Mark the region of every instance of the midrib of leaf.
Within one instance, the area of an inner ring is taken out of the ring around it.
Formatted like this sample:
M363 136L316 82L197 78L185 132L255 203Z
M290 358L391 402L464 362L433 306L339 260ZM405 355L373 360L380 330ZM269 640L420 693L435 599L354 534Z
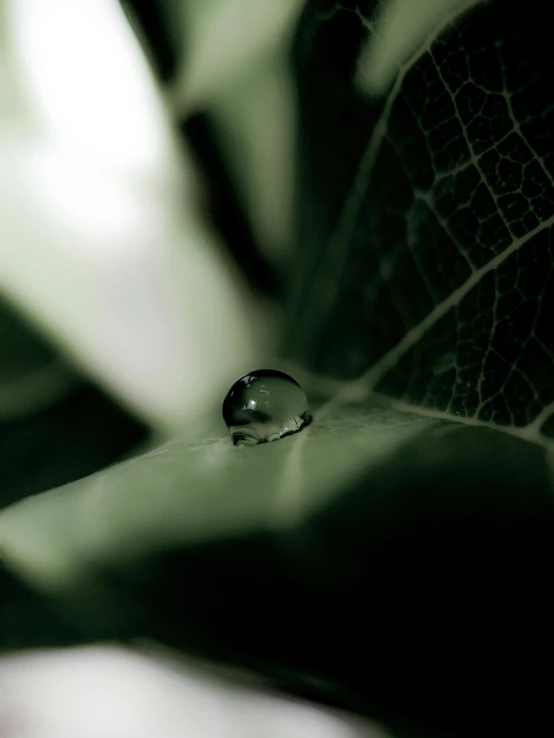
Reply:
M491 421L485 421L475 417L469 417L459 416L447 411L443 411L422 407L418 405L377 393L371 393L371 398L379 399L386 405L405 413L409 413L439 420L454 422L464 425L487 428L507 434L520 439L532 442L550 452L554 452L554 440L540 435L539 431L542 424L554 410L554 403L546 406L532 422L525 426L501 426Z
M300 521L305 514L305 497L301 492L306 485L306 481L302 466L302 454L309 439L313 434L314 427L331 414L336 407L336 402L332 399L322 404L313 414L312 423L300 434L295 438L295 442L291 447L284 461L280 480L275 497L275 501L272 508L271 516L273 523L276 527L289 527Z
M529 424L522 426L500 425L491 421L482 420L475 416L463 416L453 413L419 405L378 392L363 382L364 374L360 379L351 381L344 381L304 372L305 377L315 391L330 398L320 409L326 413L332 413L336 408L350 404L373 402L409 415L475 427L488 428L535 444L542 447L554 458L554 440L540 434L540 429L542 425L554 411L554 402L547 405L541 411Z
M284 462L280 483L278 486L272 512L272 518L276 527L285 526L290 526L299 521L303 516L302 501L302 487L305 482L301 462L301 457L306 443L314 427L310 424L296 440L296 442L291 448ZM319 418L315 416L314 423Z

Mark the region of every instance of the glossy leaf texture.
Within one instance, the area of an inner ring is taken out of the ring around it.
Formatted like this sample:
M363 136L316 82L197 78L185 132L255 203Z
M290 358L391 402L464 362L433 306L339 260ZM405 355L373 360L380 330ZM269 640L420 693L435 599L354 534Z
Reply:
M448 415L525 430L528 438L552 437L554 401L554 299L552 227L554 220L554 112L550 81L554 64L550 49L554 34L549 23L540 23L539 4L531 2L524 13L498 2L480 4L452 22L439 25L403 64L384 98L370 98L357 91L354 80L359 53L379 30L374 24L380 6L379 2L310 2L295 44L301 114L299 221L304 263L299 271L286 348L318 374L345 380L357 380L360 391L376 391L403 401L417 411L435 410Z

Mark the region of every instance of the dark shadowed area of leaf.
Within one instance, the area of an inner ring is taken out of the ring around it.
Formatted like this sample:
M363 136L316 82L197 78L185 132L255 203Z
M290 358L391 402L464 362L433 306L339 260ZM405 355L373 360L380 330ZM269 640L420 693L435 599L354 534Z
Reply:
M0 508L29 495L72 481L115 462L146 438L147 429L71 366L49 342L10 306L0 300Z
M554 514L548 445L548 405L554 401L553 360L554 355L551 220L554 216L551 31L533 1L517 13L498 1L485 4L445 31L402 71L394 95L379 101L361 97L353 87L354 66L373 21L374 2L308 2L297 32L294 53L300 104L298 239L284 353L320 375L346 380L365 376L367 388L404 402L412 414L377 403L329 410L304 431L280 442L242 450L234 448L221 427L212 438L168 445L121 465L7 508L0 516L0 548L5 566L0 642L5 647L61 643L146 636L197 655L252 670L280 689L379 718L400 735L459 736L547 733L553 728L548 674L554 653L550 588L554 558ZM492 428L464 426L454 421L475 418L522 431L537 418L547 423L526 441ZM20 622L26 610L35 614L23 632ZM426 417L439 409L445 420Z
M532 1L523 8L494 1L478 6L417 51L403 67L393 87L382 100L369 100L357 93L352 82L360 47L370 35L376 2L310 2L297 38L295 54L301 112L299 224L302 266L296 270L297 282L286 351L320 373L338 378L357 378L397 347L404 346L394 362L374 378L371 388L413 404L505 425L526 426L554 400L554 281L552 231L554 212L554 104L551 81L554 69L552 24L542 23L540 5ZM552 423L543 430L552 436Z
M306 513L288 526L278 525L271 510L283 481L279 471L297 446L293 439L240 452L228 443L168 447L165 453L139 459L64 488L40 495L6 511L0 526L10 525L29 551L46 560L61 552L73 579L41 598L3 574L2 646L49 644L66 643L147 636L189 653L252 671L278 689L379 718L399 731L422 729L430 736L492 735L545 728L551 721L549 681L544 679L554 654L550 587L554 541L551 489L543 454L537 446L492 430L439 424L414 431L412 419L403 426L377 412L382 426L342 429L331 424L305 443L305 484L312 483ZM332 465L325 459L351 453L357 437L367 441L369 455L378 436L389 437L369 465L338 489L324 493L324 480ZM4 543L6 563L12 555Z
M180 57L183 53L183 43L180 20L181 10L178 3L171 0L120 0L121 6L134 30L140 29L139 39L142 43L145 54L160 79L165 82L171 79L176 72Z

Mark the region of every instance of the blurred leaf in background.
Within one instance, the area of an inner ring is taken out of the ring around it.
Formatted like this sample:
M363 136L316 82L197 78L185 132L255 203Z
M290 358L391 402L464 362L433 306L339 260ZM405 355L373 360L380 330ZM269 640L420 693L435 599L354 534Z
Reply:
M136 738L163 736L194 738L220 738L253 734L272 738L389 738L385 732L367 723L355 722L333 711L238 686L230 687L227 681L210 679L194 664L178 663L164 654L144 648L138 651L109 646L11 656L0 663L0 688L6 699L0 706L0 722L4 736L25 735L42 738L116 736L132 736Z
M164 430L194 426L214 408L213 388L223 388L228 380L228 368L239 373L266 344L265 334L257 333L259 305L228 262L214 235L197 213L198 185L185 148L177 143L151 74L120 8L108 0L79 6L63 0L50 4L26 0L5 5L11 40L6 57L25 106L18 121L6 125L3 139L2 240L2 282L5 295L37 323L80 367L145 420ZM209 360L215 351L226 356L226 366Z
M5 292L78 366L146 421L173 438L121 464L9 507L0 516L0 540L15 613L24 609L25 593L56 614L67 641L147 638L256 674L280 690L379 719L399 736L460 736L549 730L552 720L546 671L554 653L548 585L554 561L552 486L554 380L552 223L554 218L551 28L534 0L524 10L495 2L316 0L281 3L239 0L182 3L124 1L129 27L114 3L102 3L105 22L120 34L109 45L133 56L136 72L124 79L106 72L93 110L87 96L62 119L45 92L52 47L43 55L37 90L52 141L93 172L103 153L102 190L111 204L122 194L133 216L117 230L81 232L83 260L58 254L57 269L72 263L72 292L45 268L75 233L58 214L49 247L6 218L27 248L4 256ZM234 449L215 413L227 385L258 362L293 371L309 390L315 422L293 438L249 449ZM32 202L51 190L60 166L38 168L10 145L11 166L2 202L13 212L12 172L28 172L19 192L32 193L30 172L45 172ZM16 58L26 60L24 38L32 29L10 5ZM134 148L129 130L149 120L152 149ZM49 644L50 626L37 621L28 642ZM58 6L77 36L85 12ZM78 199L63 201L62 212L85 223ZM91 137L86 118L94 113L106 138ZM129 78L142 90L133 109ZM3 638L13 644L15 618L11 618ZM36 40L46 39L48 24L39 23ZM41 264L38 280L27 264Z

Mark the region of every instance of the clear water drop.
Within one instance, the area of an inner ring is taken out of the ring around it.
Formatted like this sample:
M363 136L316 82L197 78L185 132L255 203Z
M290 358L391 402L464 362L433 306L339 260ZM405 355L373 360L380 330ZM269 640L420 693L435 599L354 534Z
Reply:
M255 445L276 440L300 431L311 421L306 394L295 380L285 373L275 370L257 370L243 376L234 383L227 394L223 403L223 417L228 427L235 445Z

